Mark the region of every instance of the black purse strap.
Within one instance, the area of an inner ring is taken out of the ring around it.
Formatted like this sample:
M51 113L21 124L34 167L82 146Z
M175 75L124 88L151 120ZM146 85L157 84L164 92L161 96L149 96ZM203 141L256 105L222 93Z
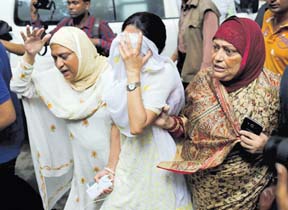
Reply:
M38 52L38 55L43 56L47 53L47 49L48 45L45 44L44 47L44 52L42 53Z

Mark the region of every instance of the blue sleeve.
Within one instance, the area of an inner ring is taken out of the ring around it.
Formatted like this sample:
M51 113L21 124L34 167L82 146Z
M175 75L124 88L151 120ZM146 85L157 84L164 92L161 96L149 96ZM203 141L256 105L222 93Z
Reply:
M5 102L9 99L10 99L10 95L7 87L2 75L0 73L0 104L1 104Z

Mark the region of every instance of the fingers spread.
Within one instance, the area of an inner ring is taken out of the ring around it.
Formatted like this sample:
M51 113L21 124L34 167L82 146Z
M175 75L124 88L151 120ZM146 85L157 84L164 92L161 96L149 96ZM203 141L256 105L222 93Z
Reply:
M147 53L143 58L143 64L145 64L152 55L152 51L150 50L149 49Z
M43 40L42 38L43 43L47 43L50 38L51 38L51 34L46 34L43 38Z
M20 34L24 42L25 42L27 38L25 34L23 34L25 33L21 31Z
M141 32L140 32L138 36L138 38L136 46L136 52L140 53L142 44L143 36Z
M123 48L124 48L122 42L120 42L119 49L120 54L123 59L124 60L125 60L127 56Z
M31 36L31 32L30 27L29 25L26 25L26 31L27 37Z

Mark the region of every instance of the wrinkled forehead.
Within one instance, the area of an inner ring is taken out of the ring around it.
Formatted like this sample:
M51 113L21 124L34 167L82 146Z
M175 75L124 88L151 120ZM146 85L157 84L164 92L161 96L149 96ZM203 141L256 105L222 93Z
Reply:
M213 43L218 45L227 47L231 48L235 48L236 49L234 45L231 43L223 39L218 38L214 38L213 41Z

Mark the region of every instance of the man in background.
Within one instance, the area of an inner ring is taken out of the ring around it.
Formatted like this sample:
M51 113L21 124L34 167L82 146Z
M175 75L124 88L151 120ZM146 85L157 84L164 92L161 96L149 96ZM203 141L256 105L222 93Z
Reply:
M89 11L91 4L90 0L67 0L67 9L69 13L70 17L65 18L57 25L55 29L48 33L53 34L57 31L64 26L72 26L77 27L83 30L87 35L96 47L98 52L103 55L108 56L111 43L115 36L112 30L109 26L107 22L103 20L99 20L89 13ZM37 4L39 0L31 0L30 13L31 11L31 22L33 27L37 27L39 28L43 27L43 25L38 12Z
M49 32L52 35L62 27L65 26L72 26L77 27L81 29L85 32L97 49L97 50L101 55L108 56L110 48L112 42L115 37L115 35L105 20L101 20L88 13L91 5L91 0L67 0L67 9L70 16L65 18L57 24L56 28ZM38 4L40 0L31 0L30 8L31 24L34 27L40 28L45 26L44 25L38 12ZM23 44L18 44L6 41L0 40L7 50L12 53L19 55L23 55L25 51Z
M263 23L262 28L262 32L264 36L266 52L266 57L264 67L274 72L282 75L285 69L288 64L288 9L288 0L267 0L268 8L264 15Z

